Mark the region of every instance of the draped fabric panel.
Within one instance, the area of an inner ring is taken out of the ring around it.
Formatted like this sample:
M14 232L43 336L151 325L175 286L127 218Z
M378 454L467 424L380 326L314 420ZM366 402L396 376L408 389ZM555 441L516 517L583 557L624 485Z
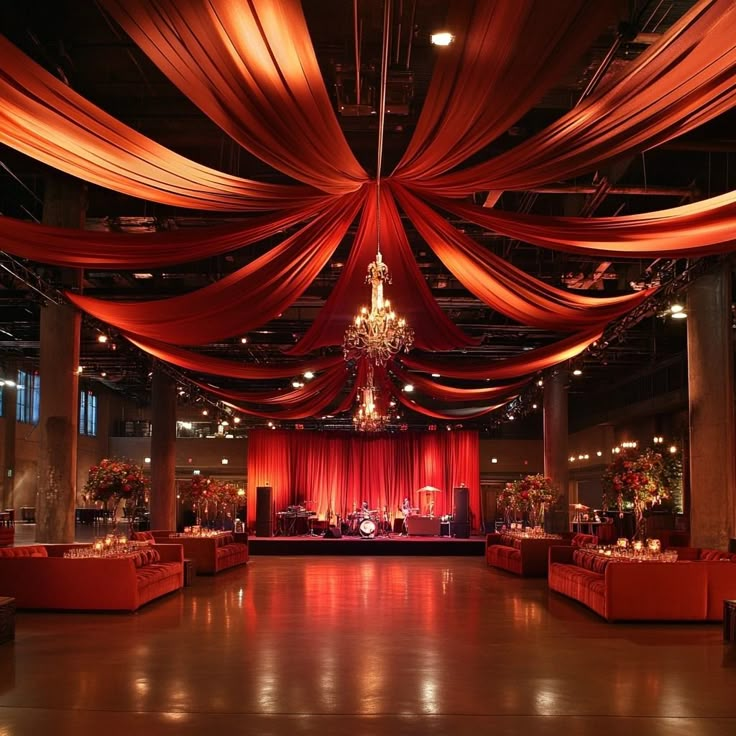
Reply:
M415 332L415 346L427 350L444 350L477 344L477 340L465 334L451 322L438 305L418 267L393 200L385 187L380 187L380 240L384 263L388 266L392 281L384 290L385 297L389 299L398 314L404 317ZM304 355L320 347L342 344L345 329L361 306L370 304L370 286L366 284L367 269L376 256L378 214L375 182L371 182L367 188L365 203L352 249L338 281L310 328L289 353L293 355Z
M419 233L449 270L471 292L495 310L523 324L561 331L575 331L602 324L624 314L649 296L651 290L610 298L597 298L575 294L558 289L536 279L478 245L470 238L454 228L434 211L399 185L393 184L393 189L399 202Z
M512 2L484 2L476 0L452 0L446 26L454 31L455 40L449 47L439 50L427 96L412 139L394 174L408 180L419 180L445 173L466 160L503 133L521 117L588 47L596 37L614 17L618 0L560 0L542 3L537 0L516 0Z
M477 388L463 388L448 386L415 373L410 374L401 368L394 362L390 367L390 371L402 384L411 384L419 393L441 401L454 402L476 402L493 400L495 402L517 394L528 382L528 378L511 384L498 386Z
M305 382L304 387L286 390L252 391L222 389L210 383L196 382L200 386L231 402L243 402L288 407L300 405L312 399L318 395L327 392L334 396L338 389L344 386L348 375L347 366L343 360L342 364L337 364L327 369L314 379Z
M302 207L323 194L306 186L267 184L232 176L196 163L156 143L98 108L34 62L0 35L0 142L55 168L89 182L132 196L163 204L215 211L250 211Z
M333 415L347 411L355 401L357 392L355 384L340 398L340 389L344 388L348 377L346 369L339 385L335 382L328 386L324 392L313 395L305 401L285 408L262 410L240 403L235 403L223 397L223 403L245 414L269 419L282 420L297 420L318 417L326 414ZM218 391L208 386L201 386L212 393L218 396Z
M276 510L285 509L288 505L310 503L321 518L327 518L329 511L344 518L365 500L370 508L382 510L385 506L393 518L404 497L409 497L413 505L426 513L433 499L435 515L451 514L453 510L452 489L463 483L469 488L472 526L477 529L481 521L480 501L479 441L477 432L465 431L363 435L350 434L253 430L249 432L247 466L249 523L255 523L255 487L269 484L273 489ZM428 485L440 489L440 494L418 493L419 489Z
M315 55L299 0L252 0L248 3L217 0L104 0L104 5L133 40L177 87L232 138L263 161L298 180L327 192L340 194L356 190L368 177L353 155L334 114Z
M254 261L213 284L186 295L155 301L128 303L112 303L67 292L66 296L75 306L129 334L178 345L200 345L241 334L276 317L306 290L324 266L341 241L364 199L362 191L338 198L328 210L282 243Z
M122 233L76 230L25 222L7 217L0 217L0 240L3 250L14 255L44 263L74 268L121 269L154 268L214 257L268 238L325 210L330 204L328 198L312 201L298 209L257 216L244 223L223 225L215 228L149 233Z
M188 370L237 379L262 380L270 380L282 378L292 378L303 374L308 371L317 372L335 367L344 363L343 355L306 358L301 361L289 364L269 365L252 364L212 357L172 346L156 341L148 340L125 334L124 336L135 346L156 358Z
M410 180L413 188L448 197L460 197L479 191L529 188L589 172L603 162L650 148L682 135L725 112L736 104L736 4L731 0L714 0L699 3L662 38L628 66L622 76L601 87L579 105L542 131L505 153L468 168L439 176ZM481 89L485 82L479 77L476 83Z
M393 386L392 393L402 405L411 410L425 416L440 420L457 421L475 419L489 414L497 410L515 398L516 396L509 396L506 400L482 407L463 407L459 408L431 409L425 406L420 405L414 400L408 398L398 387Z
M532 374L568 360L580 354L602 336L603 330L600 326L590 330L574 334L550 345L535 349L507 359L482 361L476 360L451 361L415 353L399 357L401 364L410 369L439 374L444 377L472 380L501 380ZM416 374L412 374L412 381L416 381Z
M485 228L528 243L565 252L595 256L623 258L694 257L727 253L736 249L734 242L736 231L736 190L722 195L671 209L627 216L589 218L544 216L499 211L443 198L425 197L434 205Z

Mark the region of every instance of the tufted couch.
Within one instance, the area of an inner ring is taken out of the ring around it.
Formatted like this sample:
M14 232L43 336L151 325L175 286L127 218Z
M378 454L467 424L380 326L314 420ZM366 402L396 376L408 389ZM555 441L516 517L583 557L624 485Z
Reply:
M723 620L723 599L736 597L736 556L714 550L694 550L687 548L678 550L678 561L673 563L653 562L632 562L612 560L588 551L566 547L552 546L549 551L548 585L550 589L579 601L609 621L645 620L670 621Z
M524 577L543 577L547 575L548 559L548 549L554 545L570 545L581 546L588 543L595 544L597 538L593 535L577 534L568 540L557 537L526 538L502 533L487 534L486 545L486 561L488 565L502 569Z
M225 532L209 537L182 536L171 530L153 530L149 532L140 532L133 536L138 539L142 537L155 540L156 544L171 543L181 544L184 550L184 557L192 560L197 574L215 574L225 569L247 563L249 558L248 542L235 542L232 533Z
M154 599L183 587L183 551L180 544L168 544L113 558L63 558L64 553L75 547L86 547L90 545L32 545L0 549L0 595L14 597L18 608L70 610L93 610L134 611Z

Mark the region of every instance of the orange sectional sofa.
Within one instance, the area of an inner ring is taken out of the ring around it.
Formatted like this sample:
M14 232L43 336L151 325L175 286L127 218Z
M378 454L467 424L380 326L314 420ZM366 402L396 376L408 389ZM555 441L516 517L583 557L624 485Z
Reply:
M548 551L551 546L571 544L578 546L589 543L595 544L597 540L595 536L584 534L577 534L569 540L563 540L559 538L530 537L526 538L502 533L487 534L486 545L486 561L489 566L493 566L524 577L546 577L548 567Z
M181 544L184 550L184 557L192 560L197 574L215 574L225 569L247 563L249 558L248 544L234 541L232 533L222 533L215 536L177 536L176 532L167 530L153 530L147 533L139 533L134 537L139 538L143 535L149 535L155 540L156 544L169 543Z
M75 547L86 547L90 545L32 545L0 549L0 595L16 598L16 607L30 609L134 611L154 599L183 587L183 550L181 544L156 545L137 553L111 558L63 558L64 553Z
M549 551L548 585L550 589L579 601L609 621L721 621L723 617L723 600L736 598L736 556L711 550L699 550L679 556L677 562L633 562L613 560L591 552L568 547L552 546Z

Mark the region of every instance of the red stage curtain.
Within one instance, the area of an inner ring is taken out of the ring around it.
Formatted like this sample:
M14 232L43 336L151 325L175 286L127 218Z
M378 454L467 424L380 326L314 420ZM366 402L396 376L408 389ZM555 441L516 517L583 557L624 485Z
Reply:
M104 0L103 4L128 34L170 80L206 114L237 142L266 163L298 180L327 192L341 194L356 190L368 177L353 155L337 122L314 52L299 0L252 0L247 3L228 0Z
M582 54L596 37L614 17L618 0L559 0L541 3L537 0L515 0L511 2L478 2L474 0L452 0L446 26L454 33L455 40L448 48L439 50L430 85L414 135L395 173L404 179L417 180L445 173L464 161L490 143L522 117Z
M423 276L419 270L393 199L385 187L381 187L380 235L381 251L393 281L383 292L399 314L404 317L415 332L415 347L428 350L444 350L477 344L477 340L465 334L451 322L434 299ZM352 249L338 281L310 328L289 353L293 355L304 355L324 346L341 345L346 327L352 322L360 306L370 305L370 287L365 282L368 265L376 259L376 183L372 182L366 186L367 191L365 204Z
M356 214L364 197L362 191L338 198L328 210L281 244L244 267L213 284L186 295L162 300L120 304L67 293L67 298L77 307L129 334L179 345L199 345L242 334L276 317L307 289L339 244Z
M501 380L535 373L572 358L579 354L601 337L603 330L599 326L591 330L574 334L550 345L535 349L513 357L494 361L478 360L449 361L415 353L398 356L397 360L410 369L439 374L444 377L451 378L485 380Z
M55 227L25 222L6 217L0 217L0 238L3 250L15 255L44 263L74 268L117 269L155 268L217 256L270 237L325 210L331 201L328 196L321 200L315 200L297 210L283 211L256 217L241 223L224 225L213 228L139 234L90 231Z
M92 104L42 68L0 35L0 142L73 176L132 196L163 204L215 211L250 211L301 207L323 194L308 187L260 183L225 174L187 159L143 136Z
M453 510L452 489L463 483L468 487L474 529L480 526L480 482L478 433L469 431L361 435L323 432L319 433L254 430L249 432L247 465L249 522L253 524L255 517L255 490L257 486L270 485L273 489L276 509L280 510L291 504L312 502L321 519L325 518L329 510L344 517L365 500L371 509L387 509L393 517L405 496L409 497L414 506L426 511L430 497L434 499L434 515L450 514ZM441 489L437 494L417 493L418 489L428 485Z
M123 334L131 343L145 352L159 359L185 369L237 379L268 380L301 376L308 370L316 373L344 363L343 355L339 355L309 358L289 364L269 365L256 365L213 357L182 349L159 342Z
M528 188L589 172L603 162L651 148L690 131L733 107L736 102L736 6L732 0L715 0L696 4L665 36L624 69L621 76L602 86L583 102L550 126L509 151L482 163L449 174L410 181L413 188L451 197L460 197L478 191Z
M597 298L570 293L551 286L529 275L475 243L472 239L457 230L430 208L399 185L392 184L398 201L420 234L444 264L468 290L495 310L523 324L561 331L575 331L600 325L622 315L651 295L651 290L610 298Z
M733 238L736 231L736 190L719 196L671 209L627 216L590 218L542 216L501 211L459 202L451 199L427 197L428 202L483 227L524 242L565 252L616 258L696 257L730 252L736 249Z

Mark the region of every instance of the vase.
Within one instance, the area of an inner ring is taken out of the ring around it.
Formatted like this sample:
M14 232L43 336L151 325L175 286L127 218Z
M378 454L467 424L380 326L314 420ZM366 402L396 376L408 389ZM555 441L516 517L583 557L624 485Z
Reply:
M646 520L644 516L644 508L642 504L634 502L634 515L635 523L634 534L632 538L634 540L644 541L646 537Z

